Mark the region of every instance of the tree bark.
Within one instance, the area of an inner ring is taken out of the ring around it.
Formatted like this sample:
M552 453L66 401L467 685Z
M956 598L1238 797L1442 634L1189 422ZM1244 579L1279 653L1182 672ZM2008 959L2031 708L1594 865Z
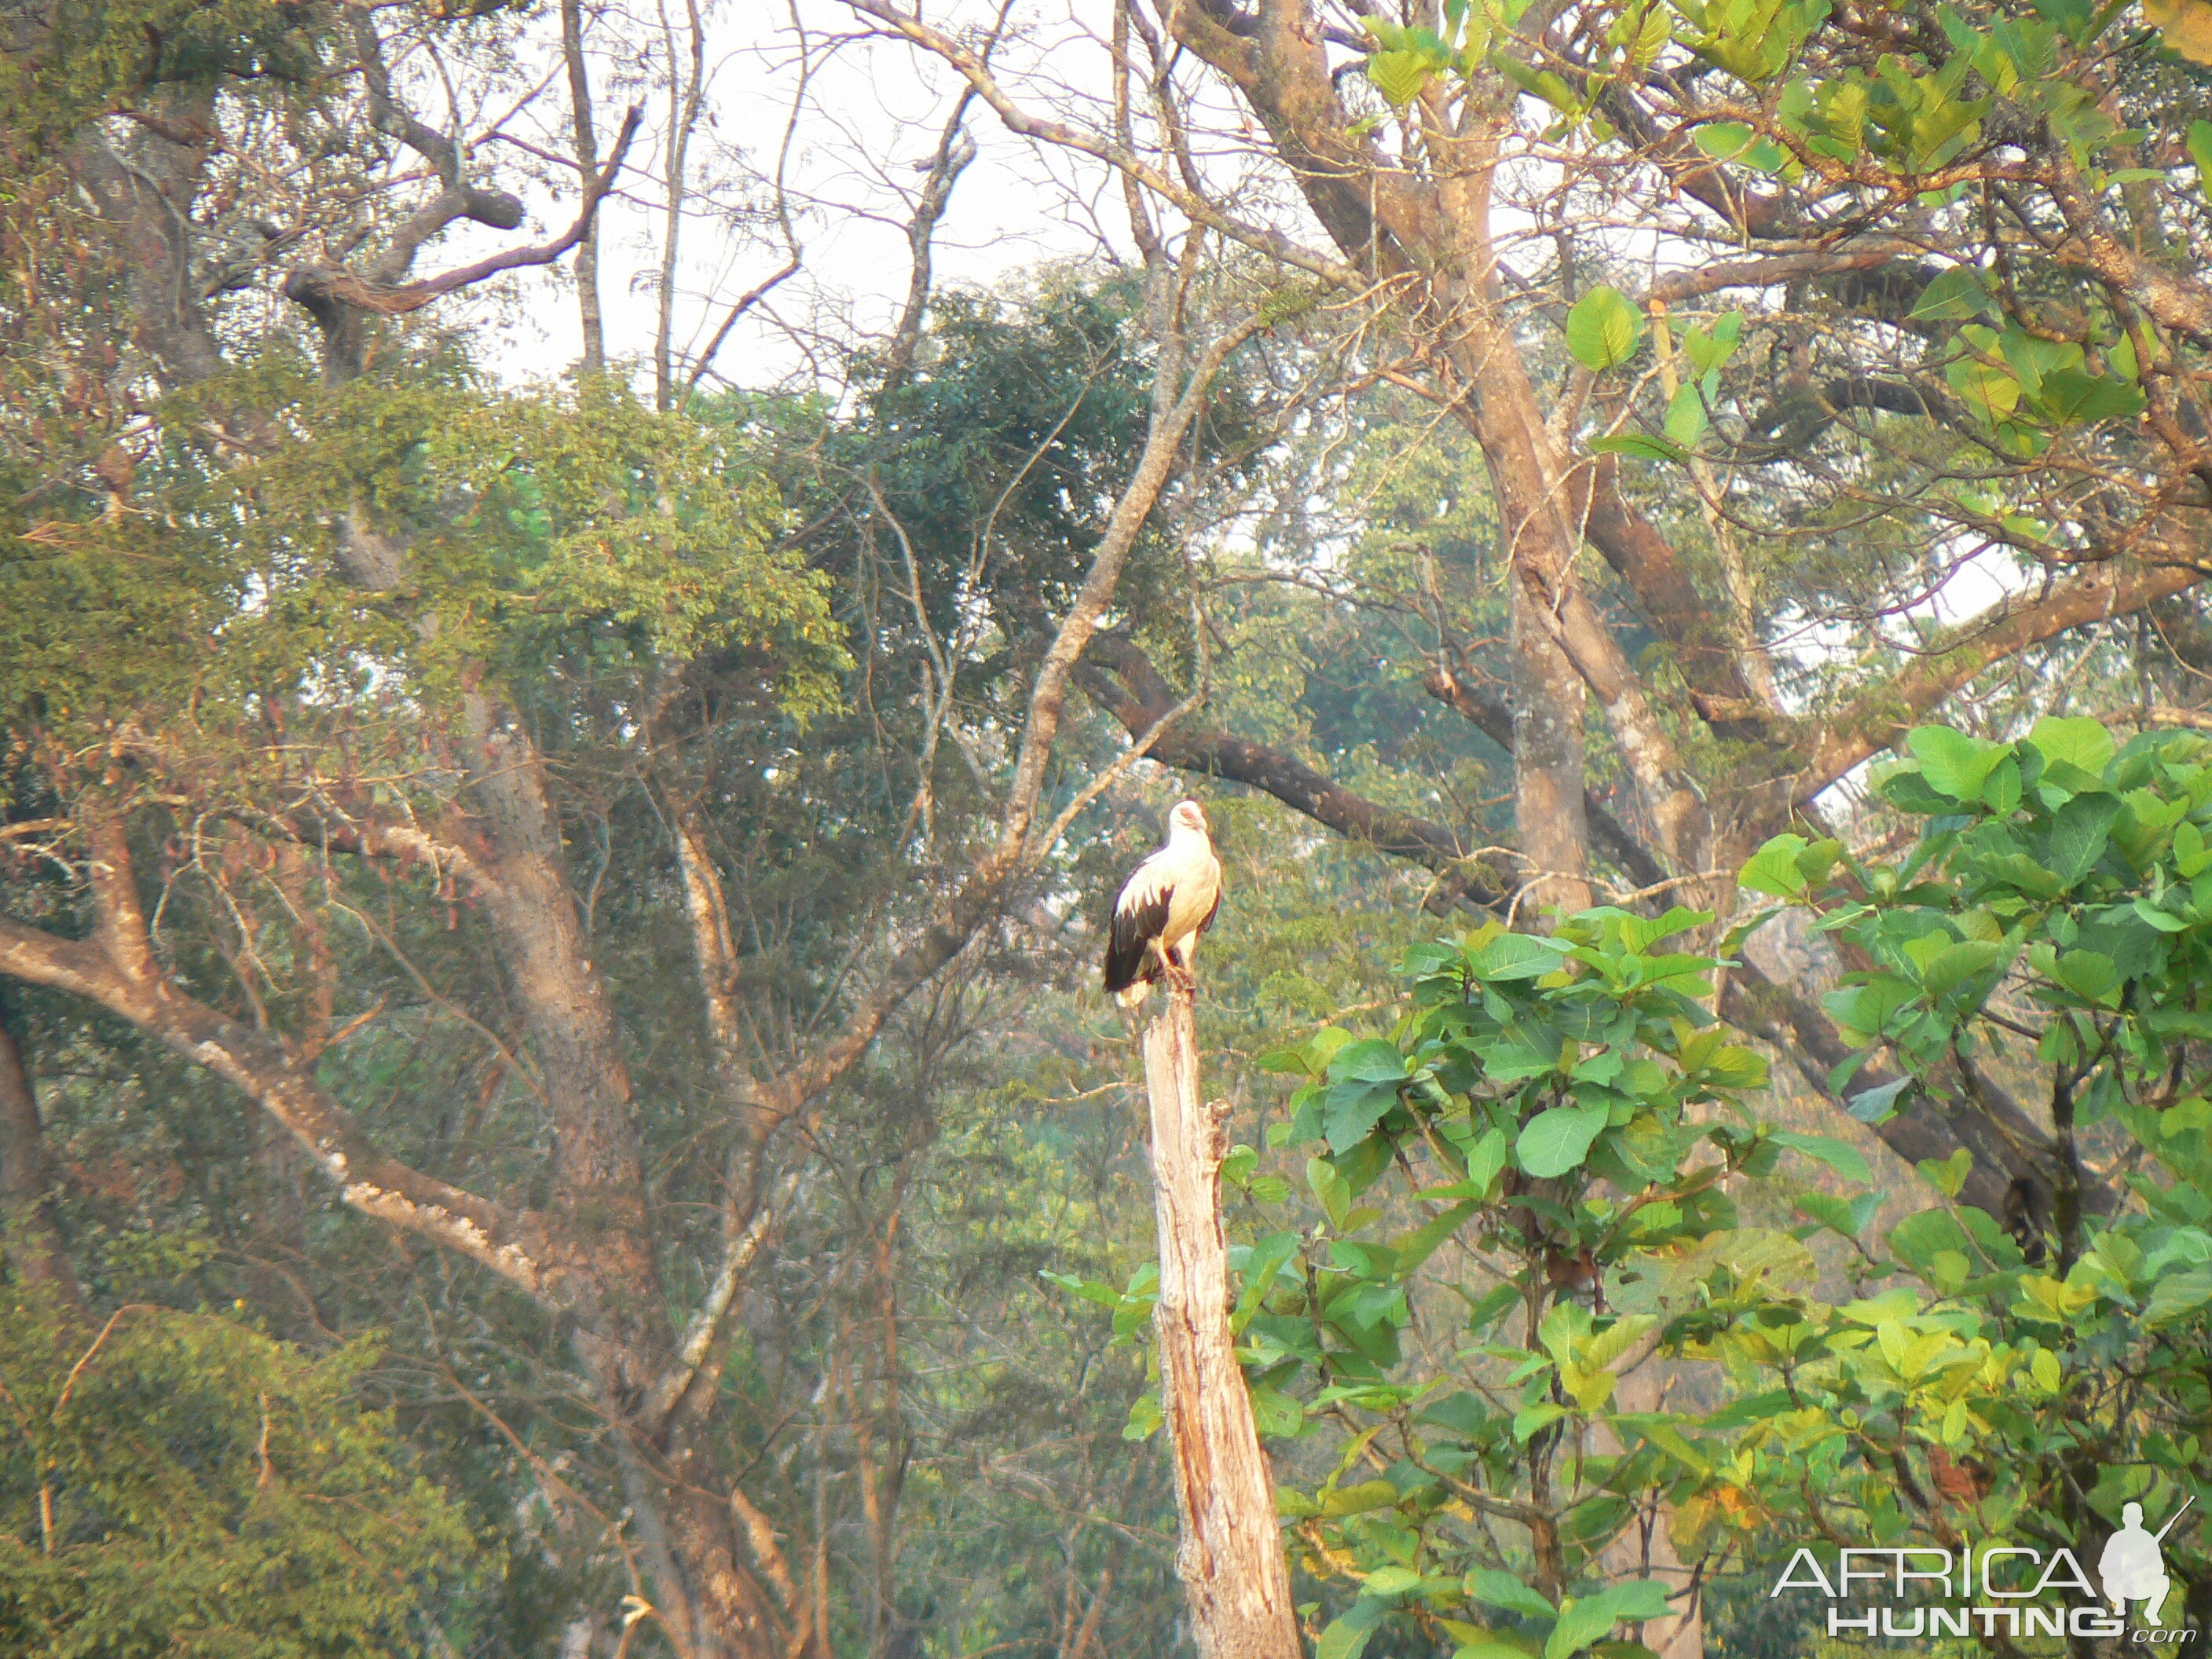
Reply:
M1300 1659L1301 1651L1267 1462L1261 1450L1229 1321L1227 1250L1218 1209L1218 1169L1225 1150L1224 1104L1200 1103L1192 994L1172 988L1142 1039L1151 1118L1160 1273L1155 1324L1159 1346L1162 1406L1173 1449L1181 1535L1176 1561L1201 1659Z
M1515 678L1511 700L1516 825L1531 870L1520 900L1534 921L1554 907L1571 913L1589 908L1593 899L1588 876L1588 827L1583 810L1583 687L1575 671L1534 612L1542 603L1517 579L1511 585L1511 647Z
M599 165L588 68L582 41L584 25L580 0L561 0L563 53L570 90L573 143L580 174L586 181L597 174ZM579 376L588 377L605 373L604 328L598 264L598 229L596 216L577 245L574 272L577 291L582 340Z
M83 1297L52 1212L50 1196L56 1181L28 1071L15 1038L5 1024L5 1003L0 1001L0 1226L8 1230L3 1240L8 1265L21 1283L47 1286L64 1309L82 1311Z

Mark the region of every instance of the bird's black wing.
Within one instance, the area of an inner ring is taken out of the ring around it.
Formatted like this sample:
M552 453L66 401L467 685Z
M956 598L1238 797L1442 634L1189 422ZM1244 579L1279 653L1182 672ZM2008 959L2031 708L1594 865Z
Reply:
M1143 903L1125 907L1117 902L1111 921L1108 951L1103 967L1103 987L1108 993L1119 993L1142 979L1149 981L1158 977L1158 960L1147 963L1147 946L1162 934L1168 919L1174 887L1167 884Z

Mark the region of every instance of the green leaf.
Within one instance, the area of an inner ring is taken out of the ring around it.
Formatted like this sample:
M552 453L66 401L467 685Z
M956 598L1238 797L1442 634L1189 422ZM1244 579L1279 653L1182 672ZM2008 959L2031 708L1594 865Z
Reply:
M1871 1124L1878 1124L1886 1121L1901 1109L1901 1097L1913 1087L1915 1079L1908 1076L1856 1092L1846 1098L1846 1109L1854 1119Z
M1231 1317L1232 1331L1241 1334L1259 1310L1284 1265L1297 1253L1298 1236L1285 1231L1267 1236L1252 1245L1241 1267L1243 1285Z
M1932 787L1958 801L1969 804L1979 799L1984 781L2010 753L2009 746L1990 743L1948 727L1925 725L1909 732L1906 745L1922 763L1922 774Z
M1785 899L1795 898L1804 891L1808 883L1797 860L1809 845L1804 837L1790 833L1771 837L1743 866L1737 877L1739 886Z
M1553 1401L1544 1401L1519 1408L1513 1418L1512 1431L1516 1442L1524 1444L1544 1428L1567 1414L1567 1407Z
M1618 289L1601 284L1592 289L1571 307L1566 322L1566 340L1570 351L1585 368L1601 373L1627 361L1636 351L1644 330L1644 319Z
M1122 1300L1121 1292L1104 1284L1085 1280L1077 1275L1045 1269L1039 1269L1040 1277L1066 1291L1083 1299L1109 1307L1118 1307Z
M1922 967L1922 984L1931 1000L1946 997L1994 967L2010 960L2015 952L1998 942L1974 939L1951 944L1939 951Z
M1268 1386L1253 1386L1249 1391L1257 1433L1266 1439L1290 1439L1297 1437L1304 1424L1304 1409L1300 1401Z
M2071 368L2058 368L2044 376L2038 400L2045 410L2059 424L2088 424L2106 420L2131 418L2144 408L2148 399L2141 390L2127 382Z
M1504 933L1493 937L1476 952L1474 966L1477 976L1486 981L1508 981L1539 978L1557 969L1567 948L1564 944L1524 933Z
M1374 1632L1384 1622L1389 1611L1387 1602L1364 1595L1354 1601L1351 1607L1322 1632L1315 1646L1315 1659L1359 1659Z
M1540 1178L1551 1178L1565 1174L1582 1164L1598 1133L1606 1127L1610 1108L1601 1104L1553 1107L1538 1115L1522 1127L1516 1142L1516 1152L1523 1170Z
M1679 446L1644 434L1625 431L1592 440L1587 447L1595 454L1626 454L1650 459L1680 463L1688 459L1687 452Z
M2109 842L2110 830L2119 812L2121 803L2116 796L2100 793L2078 795L2066 802L2055 816L2047 863L2052 872L2069 888L2079 883L2098 864Z
M1395 1277L1402 1280L1409 1276L1479 1208L1474 1201L1463 1201L1450 1207L1413 1232L1395 1243L1397 1257L1393 1271Z
M1972 1170L1972 1158L1970 1151L1961 1146L1943 1160L1926 1159L1918 1161L1915 1167L1918 1173L1948 1198L1957 1199Z
M2144 1322L2155 1326L2193 1312L2212 1302L2212 1269L2199 1267L2160 1277L2143 1310Z
M1850 1180L1864 1183L1871 1181L1871 1171L1863 1154L1844 1142L1824 1136L1796 1133L1771 1131L1766 1138L1823 1163Z
M1695 129L1692 135L1692 142L1708 155L1723 161L1733 160L1742 154L1750 145L1754 136L1753 128L1741 122L1725 121L1707 123Z
M1857 1239L1864 1236L1881 1204L1883 1194L1877 1192L1867 1192L1847 1202L1836 1195L1809 1192L1799 1195L1795 1201L1798 1209L1846 1238Z
M1681 383L1670 400L1664 422L1664 434L1669 441L1686 449L1694 445L1710 426L1709 416L1695 381Z
M1391 1084L1349 1081L1330 1085L1322 1097L1322 1131L1332 1153L1344 1153L1364 1140L1397 1102L1397 1086Z
M2075 766L2094 779L2101 779L2105 769L2117 750L2112 734L2098 721L2090 718L2047 716L2037 721L2027 739L2044 755L2047 763L2064 763Z
M1437 68L1429 53L1420 51L1393 51L1371 53L1364 62L1364 71L1370 82L1393 108L1401 108L1418 98Z
M1549 1620L1556 1617L1556 1608L1537 1591L1510 1573L1492 1569L1479 1569L1467 1575L1466 1593L1473 1600L1532 1619Z
M1328 1070L1331 1081L1399 1082L1407 1074L1404 1056L1395 1045L1380 1039L1358 1040L1339 1049L1329 1060Z
M2122 979L2111 956L2085 948L2059 952L2053 964L2053 975L2061 985L2089 1002L2108 1006L2113 1001Z
M2007 371L1970 357L1954 359L1946 368L1946 378L1968 407L1983 420L1994 423L2009 416L2019 404L2022 387Z
M1701 375L1713 373L1726 362L1740 343L1746 314L1739 309L1723 315L1710 328L1692 327L1683 342L1683 349Z
M1566 1659L1604 1637L1618 1621L1637 1621L1665 1616L1670 1612L1663 1588L1654 1580L1629 1580L1564 1607L1543 1650L1543 1659Z
M1342 1231L1351 1204L1350 1187L1345 1177L1330 1164L1322 1158L1308 1158L1307 1173L1310 1188L1321 1205L1333 1228Z
M1322 1494L1322 1512L1332 1517L1366 1513L1395 1506L1400 1494L1389 1480L1377 1479L1329 1490Z
M1505 1165L1508 1157L1507 1139L1503 1130L1492 1127L1483 1133L1468 1156L1467 1180L1478 1197L1486 1194L1491 1183Z
M1977 270L1962 265L1946 270L1932 279L1909 315L1916 320L1960 320L1978 316L1995 317L1999 314Z
M1121 1437L1126 1441L1137 1442L1148 1438L1162 1426L1164 1421L1158 1395L1152 1391L1139 1395L1133 1403Z
M1376 1568L1370 1571L1362 1585L1360 1594L1371 1596L1397 1596L1419 1589L1423 1582L1421 1574L1409 1568L1391 1565Z
M2187 131L2185 143L2197 170L2199 189L2212 198L2212 122L2200 119L2191 123Z

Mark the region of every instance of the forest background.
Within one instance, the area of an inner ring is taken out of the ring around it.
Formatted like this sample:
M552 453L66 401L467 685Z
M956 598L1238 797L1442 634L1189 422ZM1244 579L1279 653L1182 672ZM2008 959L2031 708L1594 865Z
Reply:
M0 558L0 1199L8 1207L0 1635L30 1651L965 1656L1174 1653L1186 1640L1146 1346L1151 1194L1129 1036L1091 987L1104 903L1181 794L1207 802L1231 895L1201 957L1207 1085L1233 1107L1225 1189L1245 1354L1319 1652L1569 1656L1624 1627L1661 1654L1796 1652L1814 1638L1757 1606L1773 1552L1808 1533L1946 1541L1972 1523L2110 1529L2120 1499L2205 1492L2199 1021L2200 739L2206 713L2208 204L2201 7L1785 3L1018 7L921 15L874 0L753 17L705 7L131 3L6 14ZM1443 1132L1470 1100L1543 1117L1571 1146ZM1832 1457L1849 1515L1780 1477ZM1450 978L1498 1030L1435 1024ZM1633 1259L1691 1264L1640 1301ZM2212 1577L2176 1553L2197 1623ZM1652 1576L1671 1603L1596 1596Z

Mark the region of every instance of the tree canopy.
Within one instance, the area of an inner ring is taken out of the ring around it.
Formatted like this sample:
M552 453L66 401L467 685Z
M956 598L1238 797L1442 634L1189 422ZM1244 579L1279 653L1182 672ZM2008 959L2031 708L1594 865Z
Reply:
M0 27L0 1627L27 1651L930 1659L1177 1651L1174 1516L1145 1322L1157 1291L1135 1047L1092 980L1105 904L1182 793L1206 801L1230 894L1204 957L1200 1038L1236 1142L1223 1171L1239 1342L1307 1634L1323 1656L1696 1654L1753 1639L1741 1588L1800 1545L2104 1538L2124 1503L2212 1502L2202 1431L2212 1274L2199 932L2212 925L2207 545L2212 136L2198 6L1791 0L1266 0L912 10L895 0L808 0L776 21L702 7L179 4L18 7ZM2194 1521L2166 1545L2188 1621L2212 1614ZM1034 234L1041 255L956 281L963 251Z

